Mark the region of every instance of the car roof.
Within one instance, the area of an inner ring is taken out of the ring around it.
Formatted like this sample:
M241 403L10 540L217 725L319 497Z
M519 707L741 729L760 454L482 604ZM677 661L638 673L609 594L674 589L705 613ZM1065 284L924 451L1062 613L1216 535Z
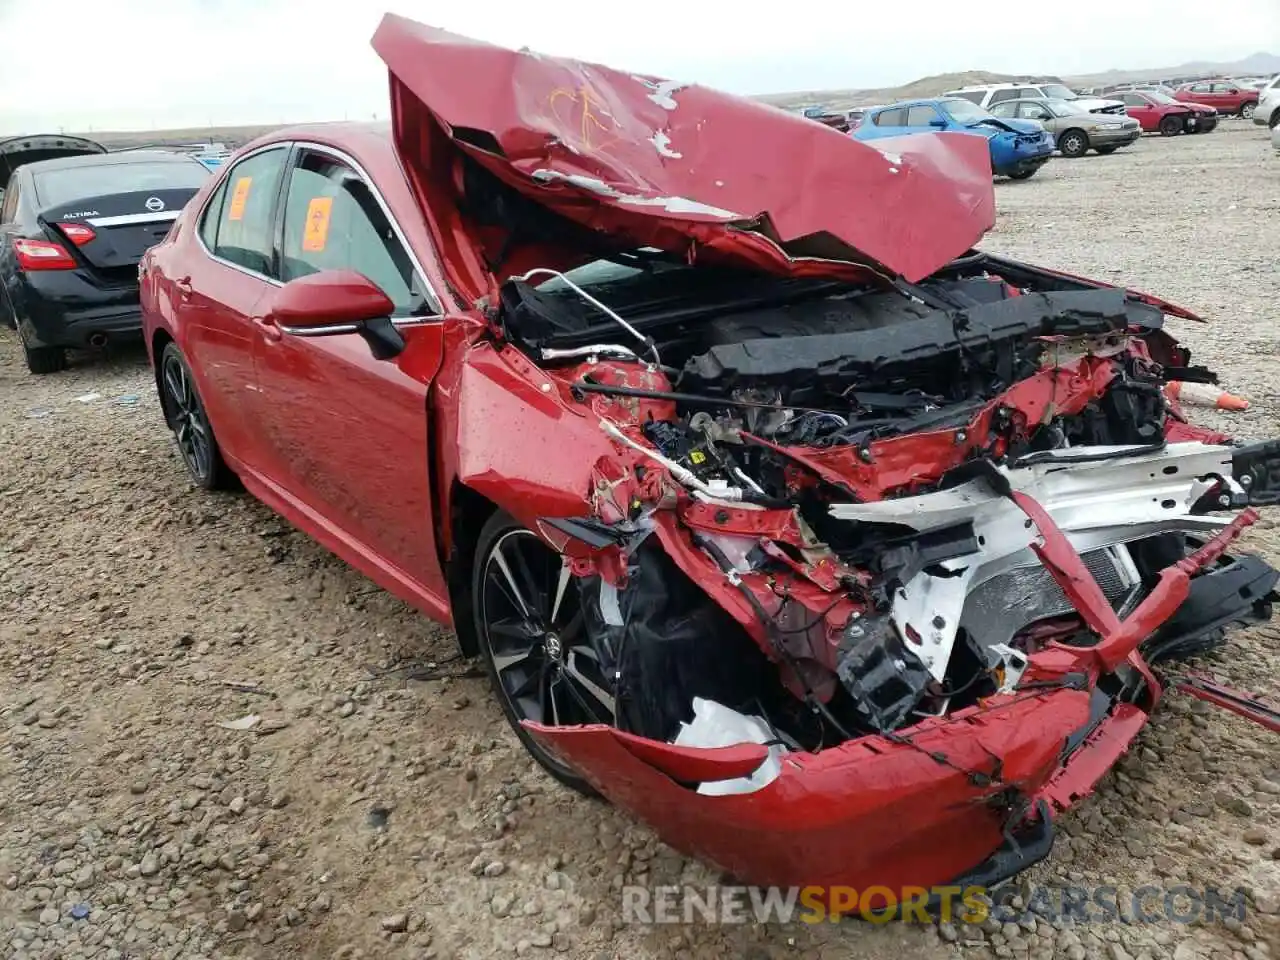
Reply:
M21 169L36 173L61 169L84 168L145 162L199 163L195 159L186 155L162 150L126 150L102 154L91 154L37 161L24 165Z

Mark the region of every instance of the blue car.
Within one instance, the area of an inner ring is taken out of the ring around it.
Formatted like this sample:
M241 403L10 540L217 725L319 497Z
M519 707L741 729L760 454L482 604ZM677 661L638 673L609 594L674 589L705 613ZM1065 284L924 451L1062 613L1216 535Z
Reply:
M1026 180L1050 159L1055 148L1054 137L1039 124L1033 121L997 117L968 100L959 97L905 101L869 110L852 135L856 139L864 141L915 134L949 131L985 136L988 140L993 174Z

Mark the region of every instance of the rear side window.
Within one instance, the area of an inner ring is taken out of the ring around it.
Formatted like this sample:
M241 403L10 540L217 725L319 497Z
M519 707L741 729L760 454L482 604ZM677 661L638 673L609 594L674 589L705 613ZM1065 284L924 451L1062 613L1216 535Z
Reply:
M33 180L35 198L42 207L59 207L83 199L141 191L175 189L199 189L207 180L210 172L197 162L185 161L151 161L102 163L51 169L34 173Z
M333 156L315 151L303 151L291 173L284 211L281 277L285 282L326 269L352 269L364 275L382 289L395 305L397 316L419 312L425 304L424 287L406 250L366 181L351 167Z
M874 122L876 126L889 127L896 127L903 126L905 122L906 112L904 109L892 109L883 111L878 114L874 117Z
M990 101L992 104L1008 100L1018 99L1020 95L1015 89L1001 89L993 92Z
M265 276L273 276L272 262L273 240L272 217L288 150L283 146L253 155L239 162L231 169L206 208L200 231L205 244L216 257Z
M963 91L951 94L947 96L954 96L968 100L976 105L981 106L983 101L984 95L983 91Z

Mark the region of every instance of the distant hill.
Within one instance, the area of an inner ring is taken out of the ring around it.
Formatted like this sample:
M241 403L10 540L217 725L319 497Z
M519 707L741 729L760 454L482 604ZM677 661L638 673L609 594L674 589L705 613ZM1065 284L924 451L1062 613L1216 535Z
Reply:
M1143 70L1114 69L1100 73L1069 78L1071 82L1083 86L1102 85L1166 77L1201 75L1241 76L1270 76L1280 72L1280 55L1263 52L1259 52L1240 60L1228 62L1194 61L1175 66Z
M888 103L896 100L935 96L950 90L970 85L1034 79L1049 82L1063 82L1076 87L1097 86L1116 83L1195 75L1248 76L1269 76L1280 72L1280 55L1260 52L1234 62L1192 62L1164 68L1141 70L1114 69L1095 74L1061 77L1044 74L1008 74L977 70L947 73L925 77L901 86L886 88L857 88L787 92L757 96L758 100L788 109L819 105L839 109ZM278 126L269 125L127 132L98 132L85 135L113 148L140 145L175 145L193 142L222 142L229 146L238 146Z

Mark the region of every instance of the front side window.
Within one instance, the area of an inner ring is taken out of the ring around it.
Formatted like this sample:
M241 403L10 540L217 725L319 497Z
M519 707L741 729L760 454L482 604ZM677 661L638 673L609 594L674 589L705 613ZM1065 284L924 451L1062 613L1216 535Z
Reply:
M994 92L990 99L990 103L993 104L1008 100L1018 99L1020 95L1015 89L1002 89Z
M928 126L934 121L942 119L935 108L928 105L917 105L907 109L906 127L919 127Z
M965 99L976 105L981 105L984 98L984 91L963 91L950 95L959 98Z
M284 282L327 269L350 269L360 273L380 287L394 303L396 315L422 314L428 303L423 282L381 205L364 179L345 162L319 151L303 151L291 174L284 209L281 275Z
M275 277L273 261L273 213L287 154L287 148L283 146L246 157L231 169L206 211L206 219L200 233L214 255L253 272L269 277Z
M1015 116L1018 104L1014 101L1008 101L991 106L990 113L996 117L1011 118Z
M1122 96L1122 101L1126 106L1133 107L1143 107L1148 105L1146 100L1141 94L1127 93Z

